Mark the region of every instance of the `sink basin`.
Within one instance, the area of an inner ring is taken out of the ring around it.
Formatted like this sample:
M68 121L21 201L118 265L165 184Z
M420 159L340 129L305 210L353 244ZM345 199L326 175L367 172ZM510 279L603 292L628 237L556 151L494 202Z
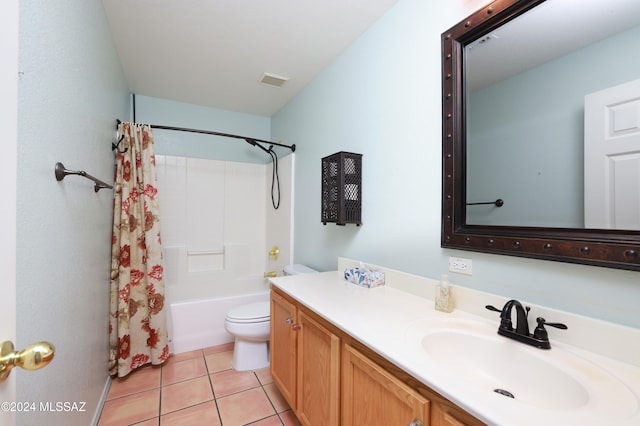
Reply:
M569 351L556 347L549 350L537 349L496 334L497 324L492 328L483 322L460 320L417 323L410 327L408 337L416 342L429 360L437 366L438 374L442 373L480 391L494 393L496 400L508 401L549 410L592 410L596 412L604 410L625 416L638 410L638 400L634 393L620 380L595 364Z
M443 367L451 368L451 373L484 388L529 404L551 408L559 408L568 409L583 406L589 401L589 393L585 386L564 370L542 359L523 345L517 346L502 337L491 337L457 331L441 331L427 334L422 340L422 346L427 355Z

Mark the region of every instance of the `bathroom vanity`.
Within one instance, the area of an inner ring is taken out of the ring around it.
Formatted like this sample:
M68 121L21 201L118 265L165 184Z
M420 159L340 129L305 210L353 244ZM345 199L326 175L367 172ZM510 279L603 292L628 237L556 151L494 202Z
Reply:
M549 320L568 322L569 330L549 331L552 348L548 350L534 348L496 334L500 320L495 313L471 313L458 309L450 314L434 311L433 300L425 296L432 293L434 281L388 270L386 286L369 289L346 282L339 271L271 279L271 374L277 386L302 423L308 425L480 425L601 424L640 425L640 368L636 363L615 359L558 341L559 333L585 334L571 317L542 311ZM504 299L486 295L489 300L460 300L462 305L488 302L497 305ZM623 328L616 337L637 339L639 331ZM635 342L626 347L632 360L638 348ZM497 387L486 378L499 380L502 373L504 380ZM507 393L493 392L503 386ZM534 306L531 315L538 315ZM511 390L515 398L507 396Z
M480 425L484 424L409 375L364 345L352 336L329 322L276 287L271 294L272 330L271 339L271 376L302 424L309 425L438 425Z

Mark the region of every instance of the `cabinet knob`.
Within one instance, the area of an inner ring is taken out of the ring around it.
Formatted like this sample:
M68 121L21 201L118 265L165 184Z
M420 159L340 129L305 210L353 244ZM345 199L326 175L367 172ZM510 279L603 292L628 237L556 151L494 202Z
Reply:
M288 318L284 321L288 324L292 324L293 322L293 318L289 317L291 318Z
M293 331L297 331L301 329L301 325L299 324L292 324L291 328Z
M423 426L423 424L421 420L417 418L410 422L408 426Z

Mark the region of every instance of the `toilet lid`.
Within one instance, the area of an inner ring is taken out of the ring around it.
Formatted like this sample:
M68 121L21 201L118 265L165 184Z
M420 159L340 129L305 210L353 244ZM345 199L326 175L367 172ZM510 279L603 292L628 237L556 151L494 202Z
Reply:
M270 304L269 300L264 302L259 302L242 305L228 311L226 316L227 320L234 322L262 322L270 320Z

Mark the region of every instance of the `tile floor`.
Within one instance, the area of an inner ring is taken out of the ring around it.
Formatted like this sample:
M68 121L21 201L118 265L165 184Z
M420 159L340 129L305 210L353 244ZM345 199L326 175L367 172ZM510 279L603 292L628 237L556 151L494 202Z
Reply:
M300 424L272 381L268 369L244 372L237 372L231 368L233 344L227 344L172 356L162 367L144 367L124 378L113 381L99 421L99 426L117 425L156 426L185 425L239 426L244 425L267 426L287 426Z

